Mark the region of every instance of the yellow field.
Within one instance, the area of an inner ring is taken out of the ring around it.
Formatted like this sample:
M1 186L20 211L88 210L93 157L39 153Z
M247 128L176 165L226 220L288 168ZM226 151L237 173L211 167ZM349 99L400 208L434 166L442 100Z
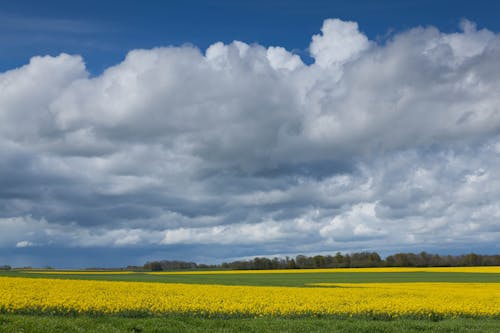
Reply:
M234 286L97 281L0 277L0 311L10 313L22 312L95 313L111 314L116 313L134 313L138 312L152 314L181 313L196 313L208 315L359 315L367 314L392 317L407 316L425 317L439 315L448 317L463 316L500 316L500 283L381 283L321 285L313 288Z

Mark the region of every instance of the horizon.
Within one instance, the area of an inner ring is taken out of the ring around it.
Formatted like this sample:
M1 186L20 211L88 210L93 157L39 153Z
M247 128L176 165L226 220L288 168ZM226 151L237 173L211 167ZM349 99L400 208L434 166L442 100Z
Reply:
M471 253L490 255L499 254L500 218L500 99L500 23L493 14L500 4L442 1L421 3L389 1L377 4L367 1L348 2L260 1L255 5L222 1L191 1L181 4L126 1L100 4L96 1L67 3L53 0L43 4L33 1L0 4L0 173L0 265L73 268L139 265L155 260L179 260L210 264L247 258L375 251L382 256L407 252L457 255Z
M156 263L173 263L194 264L194 267L182 267L163 269L163 271L211 269L234 270L254 270L313 269L341 269L374 268L419 268L454 267L458 268L462 267L476 267L499 266L486 263L482 258L480 264L465 264L453 260L457 260L461 257L467 257L471 255L480 257L496 257L500 256L499 254L494 254L488 255L477 253L465 253L456 255L421 252L415 253L411 252L399 253L395 253L385 256L379 256L381 261L369 264L341 266L336 265L332 266L325 265L320 267L313 266L301 267L255 268L237 268L236 264L242 262L250 263L257 259L278 260L287 262L290 260L296 262L297 258L301 256L307 259L311 259L317 256L326 257L335 257L339 254L344 257L352 257L366 254L370 255L372 254L379 255L376 251L374 252L362 252L318 254L311 255L298 254L294 256L260 256L240 258L234 261L224 261L216 263L210 263L187 261L175 259L156 259L146 262L141 265L111 266L73 267L34 266L12 267L14 266L0 264L0 272L6 268L9 270L43 270L66 271L135 271L136 269L153 270L155 269L145 267L149 264ZM419 257L421 261L422 256L436 257L437 255L443 262L431 264L427 263L402 265L392 264L387 265L387 261L389 257L399 256L397 255L407 255ZM449 257L453 257L452 262L448 261ZM490 258L487 260L495 260L494 258Z

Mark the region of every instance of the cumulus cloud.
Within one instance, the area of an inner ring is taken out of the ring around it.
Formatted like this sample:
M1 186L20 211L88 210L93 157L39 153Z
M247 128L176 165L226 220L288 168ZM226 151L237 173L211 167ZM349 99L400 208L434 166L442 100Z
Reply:
M368 240L381 237L385 235L384 224L377 216L375 211L376 203L361 203L352 206L349 211L344 212L334 217L332 221L320 229L320 235L332 242L338 241L337 242L361 240Z
M413 249L473 249L478 244L489 252L497 250L500 183L495 171L500 165L500 37L465 20L459 33L443 33L432 27L399 32L382 44L368 40L354 21L326 20L319 34L313 36L309 48L314 63L306 65L299 56L280 46L267 47L236 41L229 44L217 42L204 51L192 46L168 47L130 51L124 61L93 77L88 74L82 57L70 55L35 57L27 65L0 74L0 248L57 246L76 247L180 247L172 256L183 259L182 245L199 244L220 247L216 258L231 257L236 248L245 248L243 255L373 249L383 251Z
M345 63L356 59L361 52L369 48L369 42L367 37L359 31L357 22L348 22L337 19L326 19L321 29L322 34L314 35L309 48L311 55L315 58L315 63L322 67L336 66L340 66Z

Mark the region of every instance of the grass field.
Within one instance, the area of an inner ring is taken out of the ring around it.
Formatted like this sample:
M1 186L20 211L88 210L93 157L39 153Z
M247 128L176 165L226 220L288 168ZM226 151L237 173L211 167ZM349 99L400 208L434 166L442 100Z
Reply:
M249 286L279 286L302 287L309 284L320 283L376 283L427 282L500 283L500 273L492 269L493 273L475 273L435 271L431 268L424 271L420 269L401 271L397 270L377 272L367 271L357 271L351 272L344 270L338 272L330 270L321 271L317 270L304 270L300 272L293 271L283 272L264 272L254 271L250 273L234 271L228 274L223 271L206 272L168 273L128 273L122 274L99 272L80 272L76 271L60 273L56 271L43 272L37 271L21 271L1 272L0 276L42 278L90 280L141 282L182 283L199 284L242 285Z
M369 269L263 271L163 272L159 273L64 271L12 271L0 273L0 332L230 332L473 332L500 332L500 267L479 268Z
M389 321L384 321L354 318L348 319L326 318L303 318L299 319L267 318L210 319L193 317L177 316L170 316L158 318L127 318L111 316L101 317L80 316L76 317L47 316L7 315L0 315L0 333L60 333L77 332L100 333L170 333L189 332L194 333L217 332L223 333L236 332L275 333L283 332L292 333L316 333L339 332L373 333L392 332L418 332L469 333L473 332L482 333L498 333L500 325L499 320L489 319L447 319L435 322L422 320L401 319Z

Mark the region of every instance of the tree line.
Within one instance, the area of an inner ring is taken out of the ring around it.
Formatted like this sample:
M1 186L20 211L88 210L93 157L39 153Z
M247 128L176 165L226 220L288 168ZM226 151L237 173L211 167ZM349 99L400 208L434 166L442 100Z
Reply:
M252 259L235 261L214 265L200 264L193 262L174 260L149 261L142 266L128 266L125 268L113 269L115 270L156 271L183 270L214 269L254 270L273 269L300 269L323 268L352 268L385 267L443 267L466 266L500 266L500 255L483 255L472 253L461 255L443 255L421 252L417 254L413 253L398 253L388 256L384 259L376 252L362 252L350 253L343 254L339 252L333 255L318 255L312 256L298 255L295 257L286 257L282 258L278 257L271 258L263 257L256 257ZM0 271L5 271L13 269L8 265L0 266ZM25 270L32 267L24 267ZM45 269L51 269L49 266Z
M157 271L191 269L233 269L237 270L288 269L333 268L353 268L376 267L441 267L464 266L500 266L500 255L481 255L473 253L462 255L447 255L431 254L424 252L416 253L398 253L388 256L384 259L376 252L361 252L346 254L338 252L333 255L318 255L312 256L298 255L295 257L275 258L258 257L248 260L241 260L230 262L225 262L219 265L214 265L198 264L194 262L174 261L163 260L147 262L143 267L129 266L128 269L139 269Z

